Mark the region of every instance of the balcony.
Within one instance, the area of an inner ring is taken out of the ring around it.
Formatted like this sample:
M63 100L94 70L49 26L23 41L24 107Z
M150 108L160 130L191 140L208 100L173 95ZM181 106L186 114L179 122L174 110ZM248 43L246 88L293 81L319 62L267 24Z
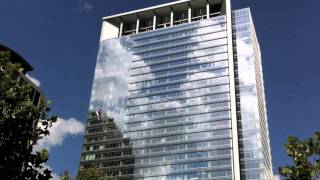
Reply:
M131 29L133 30L127 30L123 32L123 35L129 35L136 34L136 29Z
M192 21L199 21L205 19L207 19L207 15L200 15L202 16L198 16L192 17Z
M218 16L222 13L220 12L213 12L215 13L210 13L210 18Z
M174 25L178 25L188 23L188 19L180 19L182 20L178 20L174 21Z
M138 33L149 32L158 29L166 28L171 26L184 24L192 22L199 21L207 19L226 14L225 3L223 0L219 1L215 0L199 0L195 1L189 0L190 1L176 3L172 3L165 5L148 8L110 16L104 18L105 23L107 24L105 32L106 36L103 38L108 39L129 35L132 35Z
M144 27L140 28L140 31L138 32L143 32L152 31L153 30L153 26L146 26L148 27Z
M157 29L169 27L170 26L170 22L167 23L159 24L156 26Z

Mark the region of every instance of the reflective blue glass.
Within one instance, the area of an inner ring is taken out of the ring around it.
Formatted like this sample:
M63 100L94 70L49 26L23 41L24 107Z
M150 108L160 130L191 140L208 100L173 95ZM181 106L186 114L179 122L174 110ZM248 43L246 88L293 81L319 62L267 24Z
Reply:
M236 43L237 55L238 73L239 85L238 83L240 101L239 103L241 111L239 112L238 117L240 117L238 127L240 127L239 132L240 152L242 153L240 161L241 163L241 173L242 179L272 179L272 169L267 121L263 80L261 64L261 57L258 43L249 9L234 10L234 30L236 34L234 38Z
M222 177L226 179L233 177L231 171L232 167L230 99L226 22L225 16L220 16L211 19L175 26L169 28L108 40L101 42L95 73L90 105L90 110L102 109L113 119L126 138L130 138L130 145L133 149L134 163L134 179L179 179L212 178Z

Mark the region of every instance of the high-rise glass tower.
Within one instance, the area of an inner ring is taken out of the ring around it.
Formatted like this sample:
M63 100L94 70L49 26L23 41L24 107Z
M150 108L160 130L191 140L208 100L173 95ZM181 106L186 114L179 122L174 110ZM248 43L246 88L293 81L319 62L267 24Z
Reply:
M104 113L113 120L115 129L111 129L106 125L100 124L99 128L92 126L89 117L81 163L81 166L95 165L106 170L109 179L166 180L225 179L273 179L261 62L260 51L249 9L231 11L230 0L179 0L171 3L106 17L103 20L99 52L96 67L90 103L90 112ZM105 134L116 129L121 136L120 144L110 147L110 142L116 139ZM125 148L130 148L130 154L123 154ZM91 138L95 140L88 142L87 138ZM106 152L117 152L112 155Z

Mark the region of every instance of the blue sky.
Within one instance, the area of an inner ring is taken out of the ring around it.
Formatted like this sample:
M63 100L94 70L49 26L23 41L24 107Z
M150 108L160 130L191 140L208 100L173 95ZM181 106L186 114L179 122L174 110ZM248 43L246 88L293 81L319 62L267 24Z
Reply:
M64 170L69 170L73 175L78 167L83 137L83 126L79 121L85 124L98 46L101 24L101 18L105 16L168 2L171 0L57 0L53 1L47 0L1 0L0 11L1 22L0 27L0 42L14 49L29 61L36 70L29 74L41 82L41 88L49 99L53 101L53 112L62 118L60 125L55 128L60 134L50 140L50 158L49 165L55 173L60 173ZM319 107L320 97L319 71L320 61L319 49L320 35L320 1L312 0L295 2L288 0L275 1L263 0L232 0L233 9L251 7L253 17L262 53L270 136L274 169L288 161L283 150L283 145L288 135L295 135L304 138L312 135L320 126L320 111Z

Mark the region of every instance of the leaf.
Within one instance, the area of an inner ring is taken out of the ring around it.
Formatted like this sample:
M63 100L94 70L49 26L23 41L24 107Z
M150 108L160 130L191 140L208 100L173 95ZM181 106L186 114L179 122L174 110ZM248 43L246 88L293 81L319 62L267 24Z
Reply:
M288 137L288 141L285 145L285 149L287 154L292 160L292 164L283 167L279 167L278 170L280 174L288 179L294 179L298 180L303 179L319 179L320 169L319 153L320 141L320 133L316 132L314 136L305 140L300 140L296 137L292 136Z
M1 154L0 159L0 169L1 179L42 179L46 180L51 177L50 170L44 168L43 165L49 158L49 154L47 150L43 150L35 153L32 152L32 145L36 144L43 136L48 134L48 130L40 127L34 128L34 123L42 121L51 126L57 119L48 118L46 113L49 113L50 109L45 102L42 96L39 107L33 106L30 95L33 90L30 84L19 77L21 76L22 68L20 64L15 64L10 62L10 53L6 52L0 51L0 129L0 150ZM24 167L24 171L22 171L22 164ZM38 118L42 117L43 121Z

